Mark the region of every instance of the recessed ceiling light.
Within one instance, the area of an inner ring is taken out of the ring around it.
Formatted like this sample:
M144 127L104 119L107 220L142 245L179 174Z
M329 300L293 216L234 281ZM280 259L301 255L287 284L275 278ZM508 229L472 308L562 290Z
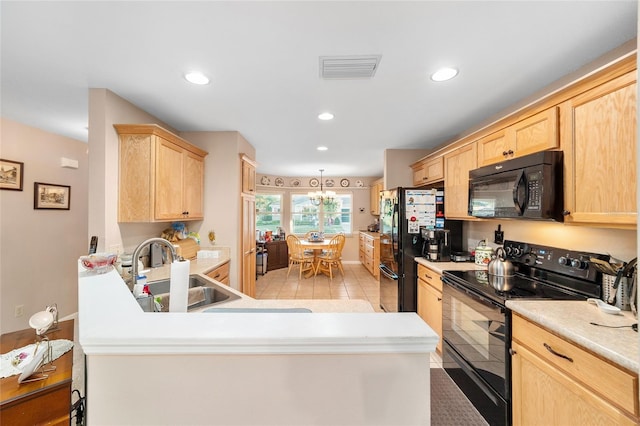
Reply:
M185 79L191 83L199 85L205 85L209 83L209 78L203 74L199 72L190 72L185 74Z
M320 114L319 113L318 118L321 120L330 120L334 118L334 116L333 114L328 112L325 112Z
M438 70L431 75L432 80L437 82L449 80L453 78L458 74L458 70L454 68L450 68L446 67L448 68L442 68Z
M318 146L317 149L319 151L327 151L328 149L328 147L324 146Z

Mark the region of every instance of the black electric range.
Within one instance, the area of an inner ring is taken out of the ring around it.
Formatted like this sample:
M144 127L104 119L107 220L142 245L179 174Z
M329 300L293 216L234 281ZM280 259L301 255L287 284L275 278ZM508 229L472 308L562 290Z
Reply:
M590 297L600 298L602 293L599 273L589 264L589 258L594 257L607 261L609 256L505 240L504 248L507 259L514 263L516 274L509 278L489 275L486 270L444 271L442 275L443 287L443 367L491 426L511 424L511 313L505 306L507 300L516 299L584 300Z

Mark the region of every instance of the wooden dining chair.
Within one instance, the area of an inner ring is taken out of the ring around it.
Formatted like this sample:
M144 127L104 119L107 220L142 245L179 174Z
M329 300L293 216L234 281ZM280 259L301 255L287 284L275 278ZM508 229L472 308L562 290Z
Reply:
M314 258L313 254L306 253L297 236L291 234L286 238L289 254L289 265L287 275L288 277L293 266L295 265L299 265L299 279L301 279L303 272L312 271L310 272L315 273Z
M338 234L332 237L326 250L322 254L318 256L317 262L315 270L315 276L319 272L327 273L332 280L333 276L333 267L339 269L344 278L344 272L341 257L346 238L344 234Z

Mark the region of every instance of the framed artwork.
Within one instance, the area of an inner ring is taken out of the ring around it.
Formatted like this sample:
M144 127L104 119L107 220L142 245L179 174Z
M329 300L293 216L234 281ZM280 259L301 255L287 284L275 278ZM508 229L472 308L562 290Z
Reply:
M35 182L34 185L34 209L49 209L70 210L70 186Z
M24 167L23 163L4 159L0 159L0 189L16 190L21 191L23 190L23 179Z

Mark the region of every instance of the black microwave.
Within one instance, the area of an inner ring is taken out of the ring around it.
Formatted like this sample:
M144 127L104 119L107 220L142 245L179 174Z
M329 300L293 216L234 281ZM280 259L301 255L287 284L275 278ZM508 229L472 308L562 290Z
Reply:
M469 172L469 199L468 212L470 216L481 218L517 218L533 220L548 220L563 221L563 156L561 151L545 151L478 168Z

